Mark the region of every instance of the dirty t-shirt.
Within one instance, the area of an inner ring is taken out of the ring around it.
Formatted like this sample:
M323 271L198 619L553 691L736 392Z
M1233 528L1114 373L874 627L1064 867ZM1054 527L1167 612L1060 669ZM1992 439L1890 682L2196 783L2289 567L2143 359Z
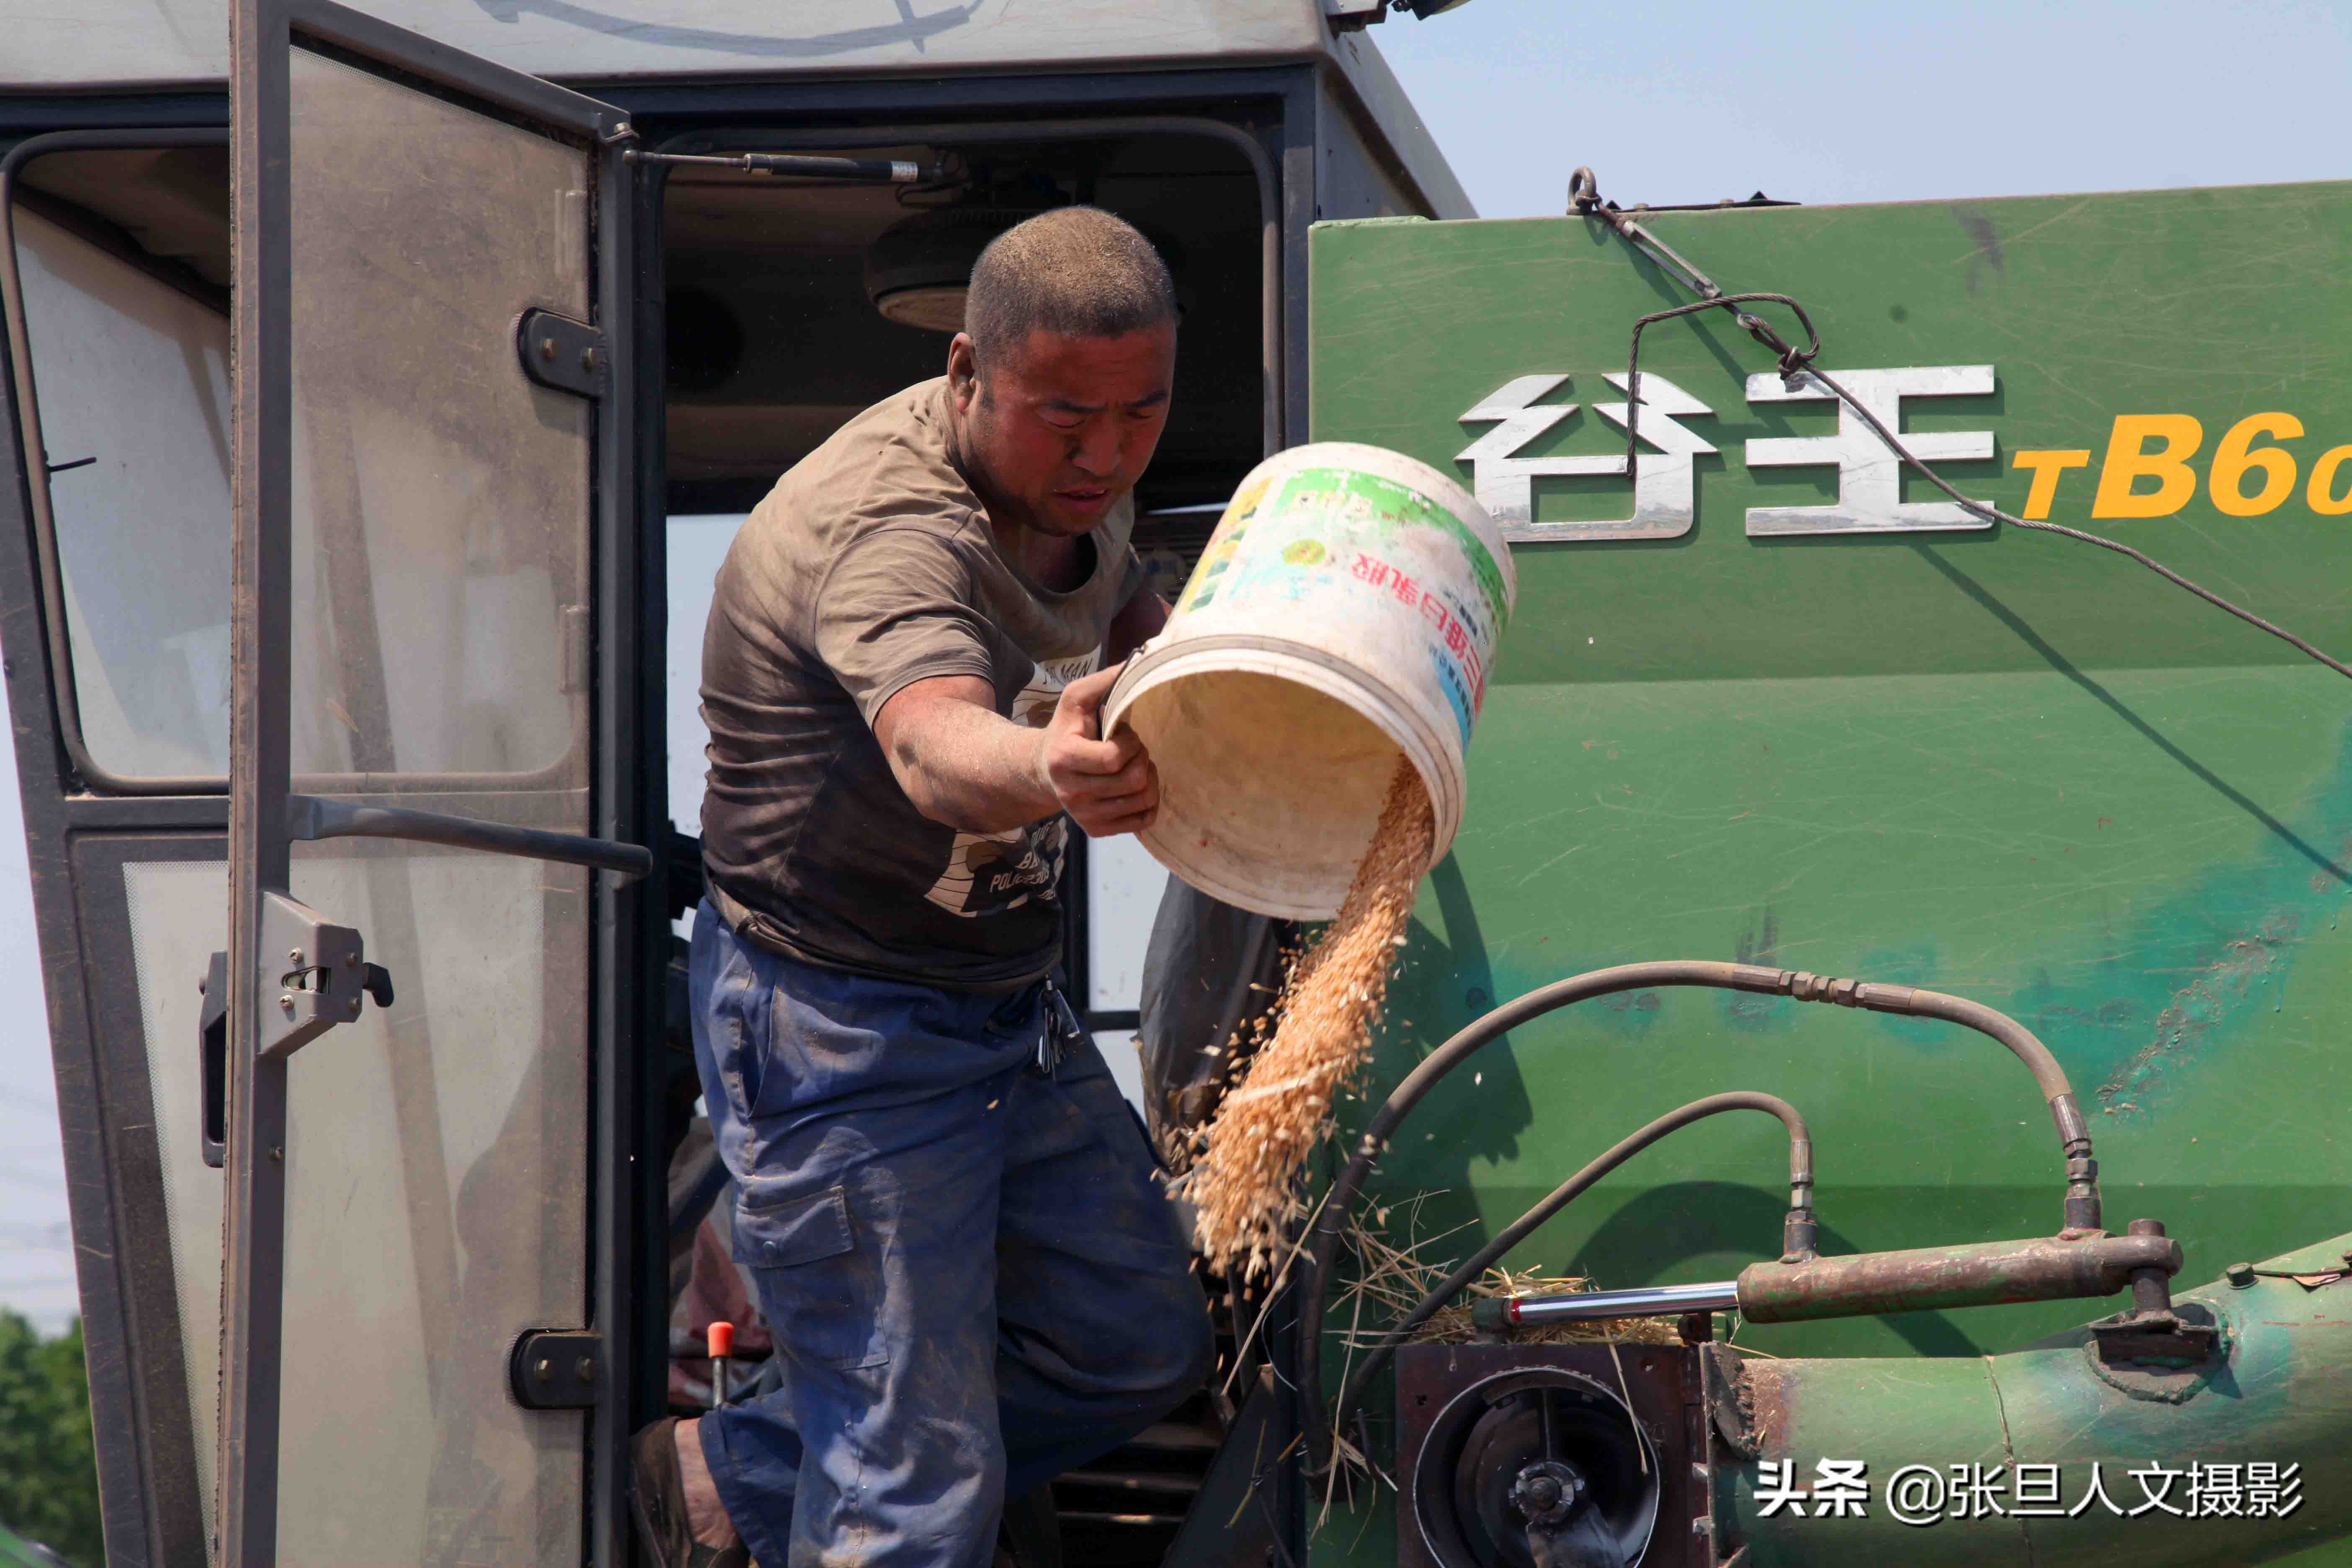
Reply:
M946 381L916 385L863 412L784 475L741 527L717 577L703 648L702 712L710 734L702 833L714 907L749 939L814 964L963 989L1012 989L1047 973L1059 948L1065 818L995 834L963 833L922 817L900 788L871 727L885 702L909 683L940 676L976 676L992 683L999 713L1043 727L1064 684L1097 668L1109 620L1136 591L1142 571L1129 544L1131 502L1123 499L1079 546L1084 582L1067 594L1041 588L999 551L982 503L950 453Z

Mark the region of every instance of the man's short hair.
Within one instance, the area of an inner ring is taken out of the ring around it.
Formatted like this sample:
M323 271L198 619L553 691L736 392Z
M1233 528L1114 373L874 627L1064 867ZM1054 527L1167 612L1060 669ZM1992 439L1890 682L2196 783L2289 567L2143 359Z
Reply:
M971 273L964 323L982 368L1017 348L1036 330L1083 337L1113 337L1177 321L1175 290L1167 266L1149 239L1128 222L1100 208L1075 205L1032 216L1000 235L982 250Z

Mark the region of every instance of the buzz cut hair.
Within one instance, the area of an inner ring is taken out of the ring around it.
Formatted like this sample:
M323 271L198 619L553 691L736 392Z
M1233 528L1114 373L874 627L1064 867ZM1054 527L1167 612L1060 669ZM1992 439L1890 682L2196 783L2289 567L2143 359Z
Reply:
M982 369L1017 351L1036 330L1078 337L1115 337L1178 321L1178 304L1168 266L1149 239L1129 223L1098 207L1071 205L1028 218L996 237L980 254L970 277L964 324Z

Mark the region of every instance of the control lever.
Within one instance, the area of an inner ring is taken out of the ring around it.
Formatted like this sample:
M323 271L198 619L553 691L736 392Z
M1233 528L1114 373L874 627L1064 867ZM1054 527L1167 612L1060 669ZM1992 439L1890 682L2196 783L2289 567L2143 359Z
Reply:
M731 1354L734 1329L730 1321L714 1321L707 1327L706 1347L711 1365L712 1407L716 1409L728 1404L729 1359Z
M382 965L370 962L365 963L362 988L379 1009L388 1010L394 1004L394 993L392 978L388 971Z

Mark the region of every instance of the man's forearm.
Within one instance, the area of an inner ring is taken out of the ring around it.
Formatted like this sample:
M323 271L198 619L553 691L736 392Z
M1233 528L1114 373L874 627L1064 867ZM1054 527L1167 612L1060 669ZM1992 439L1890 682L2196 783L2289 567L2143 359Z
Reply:
M1062 806L1040 769L1043 732L1013 722L969 700L926 700L893 726L888 750L893 769L912 803L928 818L967 833L1003 833L1056 814Z

